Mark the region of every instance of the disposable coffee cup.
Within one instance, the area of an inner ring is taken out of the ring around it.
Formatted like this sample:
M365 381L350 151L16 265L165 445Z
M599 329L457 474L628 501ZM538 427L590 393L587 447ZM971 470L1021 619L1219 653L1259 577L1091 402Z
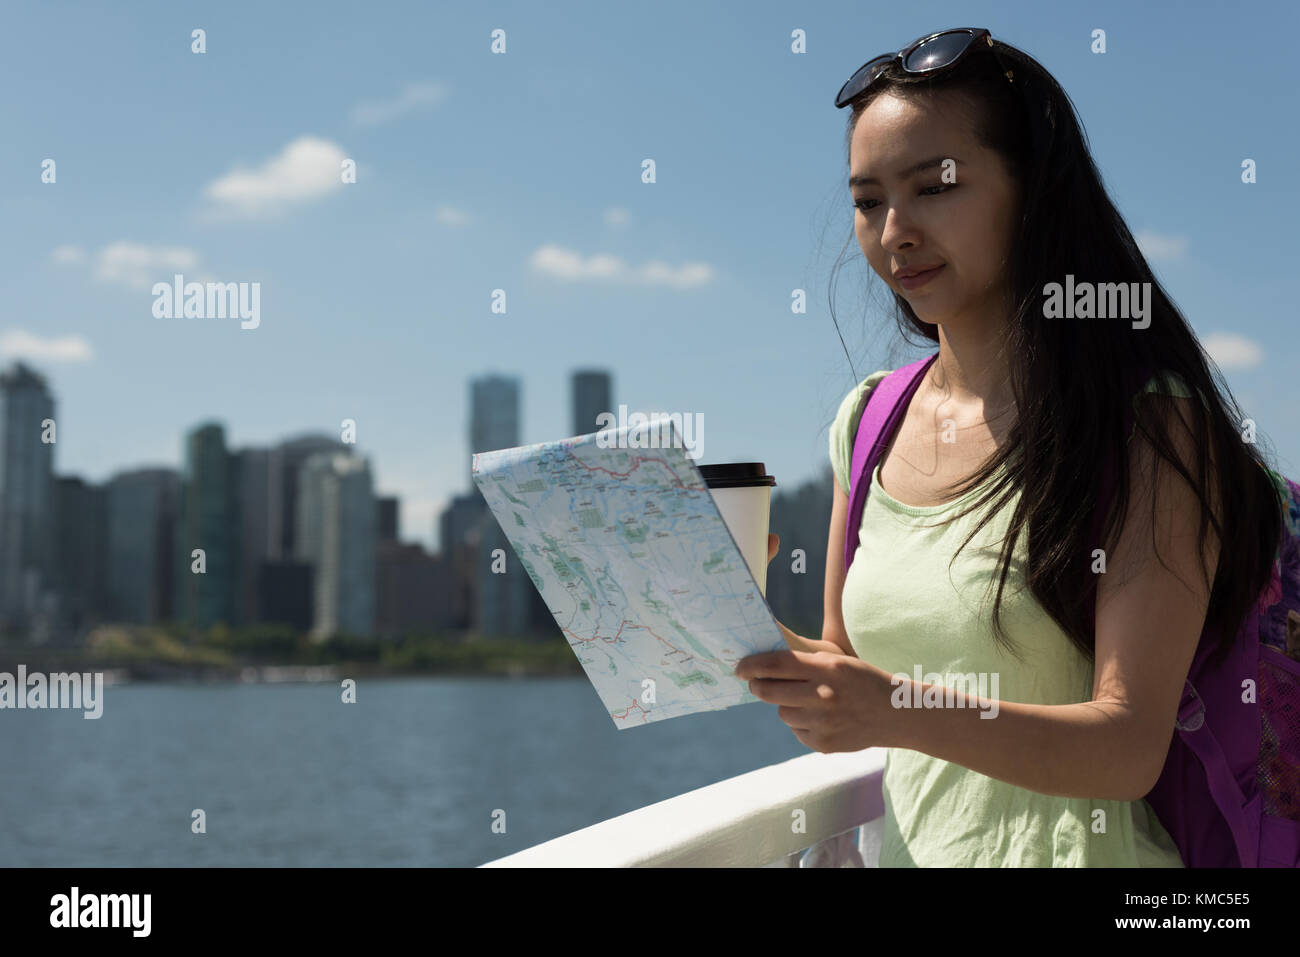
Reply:
M775 478L767 474L763 463L749 462L700 465L699 470L708 487L722 518L728 527L761 592L765 596L766 576L768 564L768 544L771 488L776 486Z

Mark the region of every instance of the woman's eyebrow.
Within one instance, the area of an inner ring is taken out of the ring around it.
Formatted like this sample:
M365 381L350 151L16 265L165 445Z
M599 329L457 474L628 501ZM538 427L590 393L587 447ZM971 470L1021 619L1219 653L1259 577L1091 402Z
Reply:
M898 173L898 178L906 178L923 171L943 165L946 161L951 160L960 166L963 162L959 158L947 156L936 156L918 162ZM850 176L849 183L850 188L869 185L881 185L878 179L860 173Z

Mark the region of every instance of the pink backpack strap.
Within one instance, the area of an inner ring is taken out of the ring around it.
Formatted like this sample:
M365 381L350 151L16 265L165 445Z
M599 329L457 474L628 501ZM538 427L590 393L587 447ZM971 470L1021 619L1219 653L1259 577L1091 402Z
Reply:
M919 387L924 373L938 357L937 353L895 370L878 383L869 395L856 433L850 472L850 505L845 539L844 570L846 575L859 545L859 533L865 501L871 485L872 472L901 421L911 397Z

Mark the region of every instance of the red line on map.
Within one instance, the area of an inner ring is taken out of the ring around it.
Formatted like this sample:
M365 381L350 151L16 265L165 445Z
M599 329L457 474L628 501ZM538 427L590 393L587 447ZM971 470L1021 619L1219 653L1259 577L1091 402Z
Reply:
M600 471L615 477L626 478L643 464L654 463L660 464L673 475L673 486L680 488L686 488L677 478L675 473L663 458L655 456L636 456L632 467L626 472L621 473L598 466L590 466L574 455L572 459L575 464L589 471Z
M614 718L628 718L634 707L644 715L649 715L645 709L641 708L637 699L633 699L633 704L626 709L620 712L616 711L611 713Z
M621 623L617 633L611 638L602 638L598 635L588 637L579 635L567 628L561 630L579 642L588 643L596 640L615 641L620 639L625 626L631 625L632 627L646 630L669 649L668 654L677 654L685 656L679 663L685 663L693 660L694 656L675 646L668 640L660 636L647 626L636 624L625 619Z

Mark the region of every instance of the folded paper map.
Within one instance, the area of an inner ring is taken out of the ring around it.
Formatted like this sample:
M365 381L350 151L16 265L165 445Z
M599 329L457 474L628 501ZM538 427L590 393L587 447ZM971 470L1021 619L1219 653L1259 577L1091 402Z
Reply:
M745 656L789 647L695 464L685 454L671 418L557 441L474 454L472 477L515 552L505 574L527 573L583 667L616 727L623 728L758 701L731 670Z

